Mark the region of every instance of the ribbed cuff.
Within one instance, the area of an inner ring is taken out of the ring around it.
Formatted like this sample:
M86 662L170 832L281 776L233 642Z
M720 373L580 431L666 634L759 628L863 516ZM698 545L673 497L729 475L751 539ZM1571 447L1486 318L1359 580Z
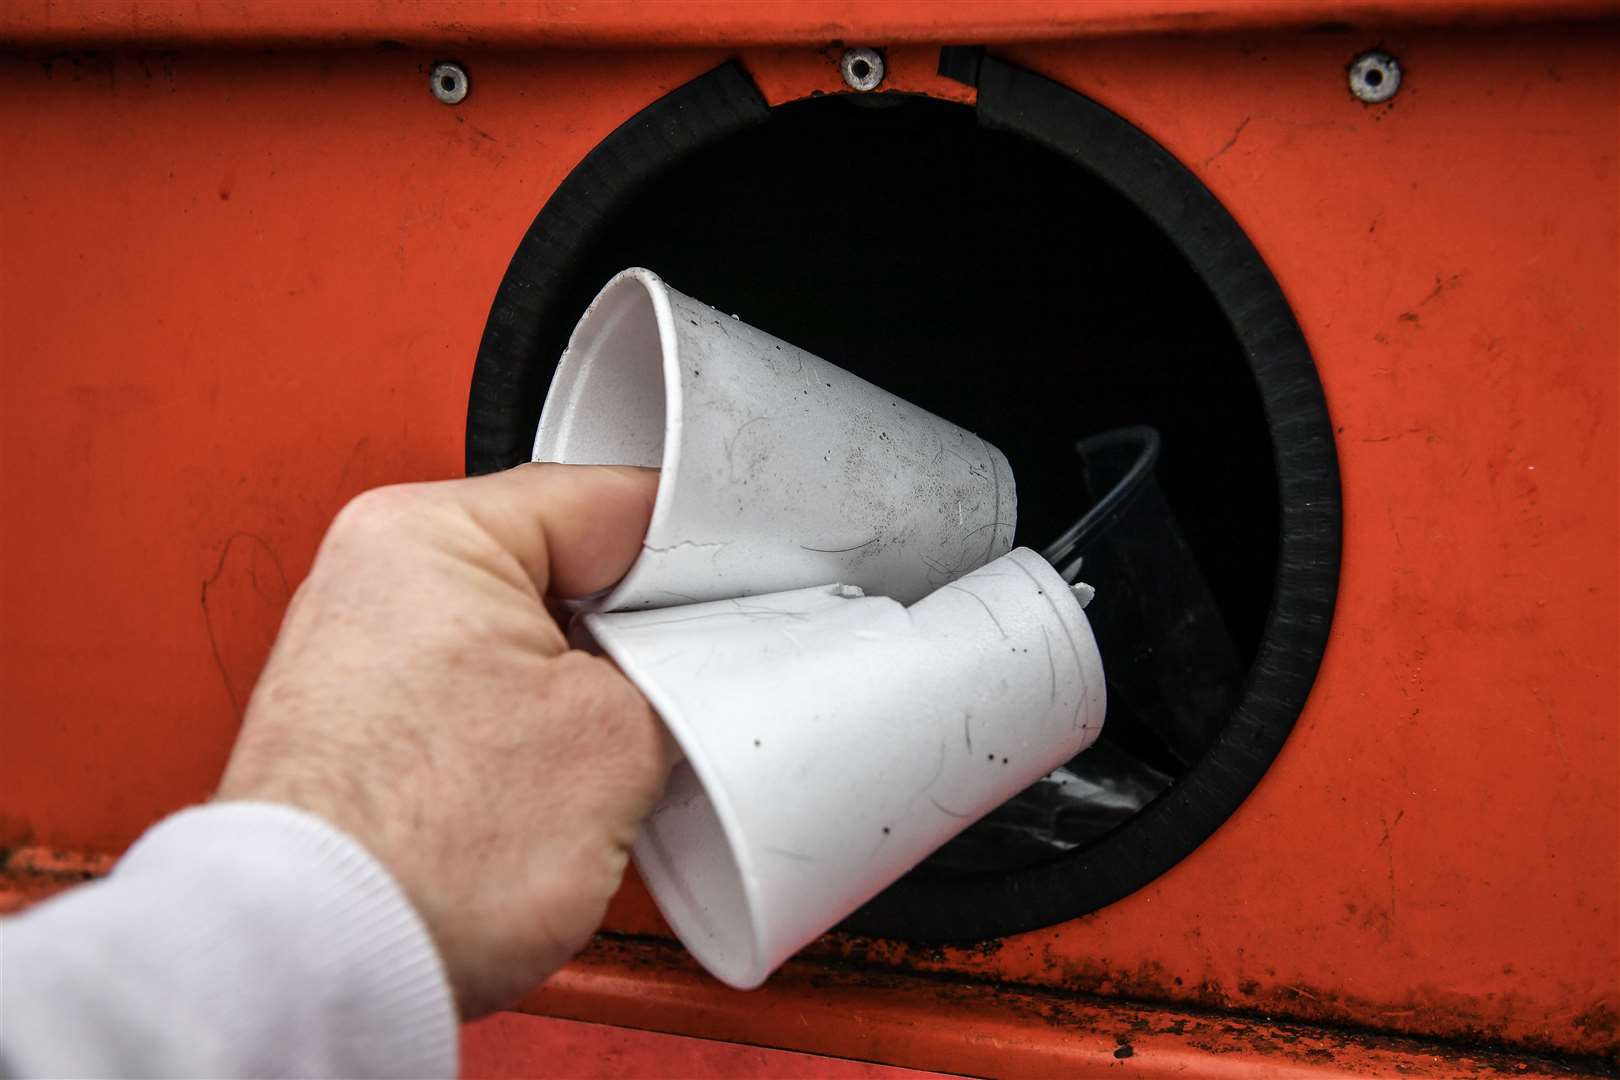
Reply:
M224 1030L238 1047L256 1044L267 1030L276 1037L249 1071L298 1076L455 1077L457 1069L457 1016L444 968L426 926L390 873L352 838L313 814L275 803L224 802L182 811L148 831L115 867L112 882L147 882L191 891L187 924L175 949L246 961L253 969L238 974L259 980L258 992L239 995L242 1004L254 1004L255 1016L228 1009ZM274 994L269 1001L260 1000L268 982Z

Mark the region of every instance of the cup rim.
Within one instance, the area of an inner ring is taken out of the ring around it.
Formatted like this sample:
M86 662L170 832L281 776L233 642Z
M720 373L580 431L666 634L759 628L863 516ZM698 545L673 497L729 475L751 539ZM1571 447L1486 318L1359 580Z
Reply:
M643 556L648 539L656 535L673 515L674 493L679 475L680 449L683 427L682 383L679 377L679 343L667 284L653 270L633 266L614 275L597 294L571 334L552 386L571 384L594 358L595 354L585 355L578 347L588 343L603 315L604 307L620 299L619 294L637 286L651 308L658 335L664 406L664 428L659 479L647 530L641 540L642 547L628 570L615 584L584 597L564 599L563 605L571 611L611 610L619 606L625 595L634 591L647 571ZM539 432L546 430L542 416Z
M720 825L729 856L736 869L748 923L746 961L736 964L716 962L713 957L700 957L703 967L722 981L738 989L751 989L763 983L773 967L768 956L759 883L738 815L700 743L684 721L684 712L663 686L637 660L635 651L624 648L609 621L593 617L612 613L602 612L584 616L580 621L591 641L613 661L649 702L663 727L670 733L693 772ZM688 933L686 912L669 910L660 903L660 912L695 956L698 950L689 943L700 938ZM649 874L637 852L637 868L644 878ZM643 838L638 834L636 845L639 849Z

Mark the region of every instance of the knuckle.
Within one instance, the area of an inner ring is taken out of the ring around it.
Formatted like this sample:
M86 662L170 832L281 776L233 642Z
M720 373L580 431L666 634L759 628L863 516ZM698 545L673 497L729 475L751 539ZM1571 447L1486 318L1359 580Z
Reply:
M393 485L367 490L349 500L335 517L329 532L342 537L356 536L369 537L392 532L420 509L421 497L413 485Z

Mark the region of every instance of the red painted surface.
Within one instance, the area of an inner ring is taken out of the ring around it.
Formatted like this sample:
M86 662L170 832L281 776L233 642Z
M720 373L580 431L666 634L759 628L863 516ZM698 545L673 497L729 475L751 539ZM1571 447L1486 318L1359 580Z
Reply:
M930 0L804 0L791 4L738 0L685 0L651 4L625 0L468 4L445 0L310 0L295 4L257 4L240 0L196 0L184 5L152 0L56 0L14 5L0 13L0 42L79 48L88 43L163 45L373 45L382 40L419 45L637 46L656 45L748 46L787 44L812 45L857 38L873 42L1010 43L1147 32L1192 32L1401 24L1472 26L1602 18L1614 10L1611 0L1338 0L1330 8L1311 0L1000 0L996 3L935 3Z
M1220 1013L1182 1011L965 981L874 974L803 961L790 962L759 991L734 992L705 975L676 946L602 940L519 1007L526 1010L617 1024L666 1028L719 1039L736 1038L742 1015L751 1041L1012 1080L1123 1074L1150 1077L1190 1076L1242 1080L1357 1076L1427 1078L1569 1075L1568 1065L1513 1054L1320 1029Z
M690 1080L793 1077L802 1080L932 1080L946 1075L883 1065L514 1013L503 1013L463 1027L461 1040L462 1076L467 1080L661 1080L675 1076Z
M1150 887L1096 915L976 950L937 950L830 938L812 949L824 961L992 978L998 982L1583 1053L1612 1053L1620 1043L1620 529L1620 255L1620 42L1613 22L1572 30L1139 36L1008 47L997 52L1090 94L1148 131L1200 174L1246 229L1284 286L1318 361L1338 432L1346 504L1343 582L1330 651L1300 726L1255 795L1205 847ZM0 141L9 173L0 213L0 705L8 734L0 766L0 845L116 852L159 815L209 793L281 611L335 508L365 486L458 473L470 364L493 291L519 236L560 178L623 118L727 56L724 50L464 51L475 89L461 108L440 107L426 92L427 51L359 50L59 55L22 61L34 93L0 96ZM839 1053L859 1036L829 1020L822 1035L799 1035L769 997L720 995L703 1016L641 1003L643 1024ZM830 62L812 50L769 48L742 54L773 102L837 87ZM1400 55L1407 81L1391 106L1367 109L1346 95L1344 65L1373 43ZM910 982L861 1006L899 1031L880 1056L919 1065L928 1040ZM921 49L896 51L892 87L962 96ZM618 930L663 933L643 891L631 884L613 910ZM765 17L770 36L812 33L808 6ZM907 16L904 4L863 8L856 31ZM0 26L55 21L41 7L11 6ZM720 36L737 26L694 4L689 20ZM1026 1034L1057 1054L1066 1034L1027 1020ZM594 1018L638 1023L619 1006Z

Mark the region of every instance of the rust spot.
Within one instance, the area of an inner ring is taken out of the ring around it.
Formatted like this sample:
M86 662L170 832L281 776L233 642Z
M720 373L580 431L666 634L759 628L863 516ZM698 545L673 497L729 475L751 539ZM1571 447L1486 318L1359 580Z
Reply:
M0 849L0 914L19 911L64 889L107 873L116 859L111 855L62 851L40 846L7 846Z
M1620 1019L1615 1010L1605 1003L1598 1003L1579 1015L1571 1022L1571 1026L1589 1036L1612 1044L1620 1032Z
M1207 1042L1211 1053L1227 1053L1244 1048L1253 1017L1277 1017L1300 1023L1352 1027L1383 1035L1357 1034L1354 1039L1438 1038L1547 1055L1613 1052L1620 1023L1612 1003L1594 1003L1575 1026L1578 1035L1509 1038L1508 1011L1483 1012L1492 1007L1468 994L1425 985L1414 985L1402 1000L1373 1000L1337 993L1321 986L1279 983L1275 970L1240 981L1232 991L1213 978L1193 984L1153 962L1126 967L1101 959L1078 960L1045 946L1038 955L1037 967L1044 972L1041 986L1025 986L1033 993L1065 993L1169 1007L1217 1010L1228 1015L1196 1024L1177 1019L1156 1030ZM913 972L948 978L997 979L994 960L1003 943L993 940L970 946L913 944L838 934L828 936L807 949L804 956L861 969L861 979L878 973ZM1375 928L1389 913L1382 905L1345 904L1346 910ZM1297 1034L1272 1034L1266 1038L1291 1045Z

